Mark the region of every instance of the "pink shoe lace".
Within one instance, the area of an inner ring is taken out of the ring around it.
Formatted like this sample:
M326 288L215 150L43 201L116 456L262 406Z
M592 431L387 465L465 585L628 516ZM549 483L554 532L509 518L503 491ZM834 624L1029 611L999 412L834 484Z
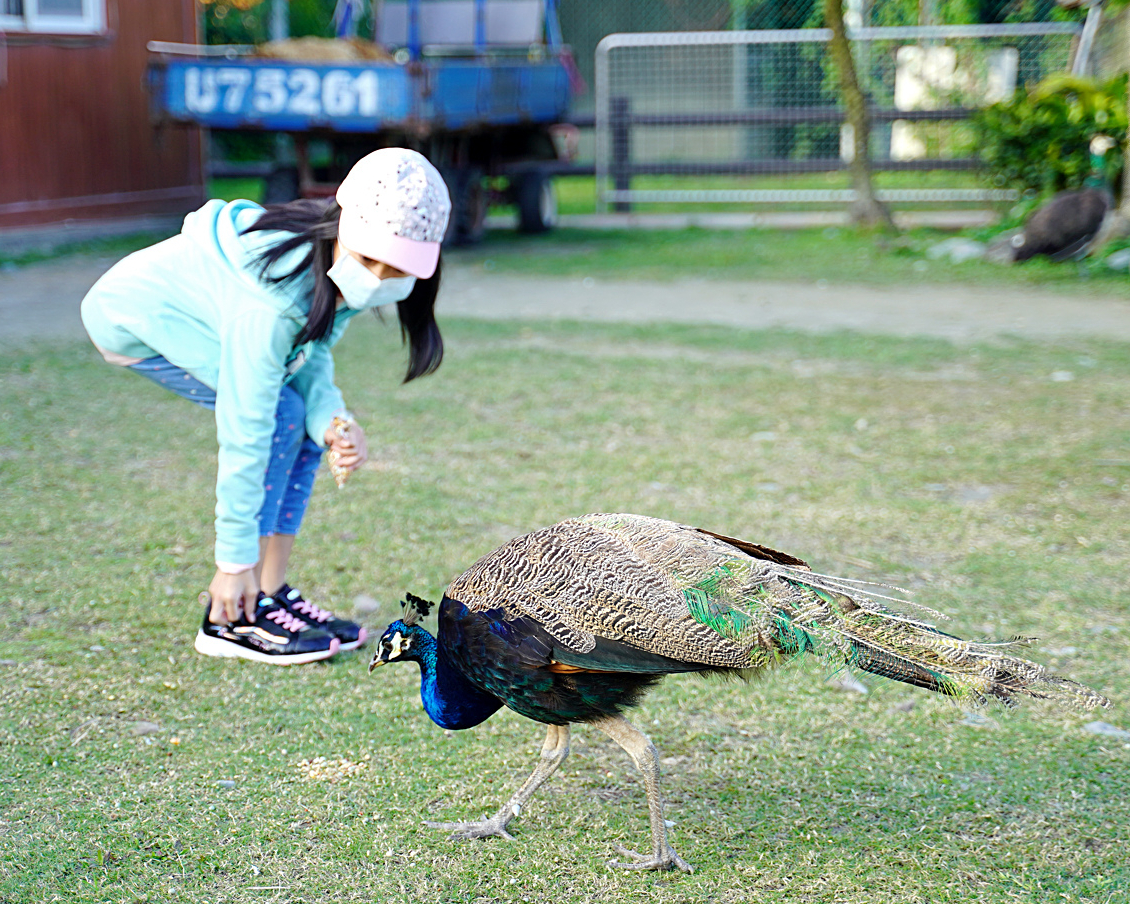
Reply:
M299 601L291 604L294 609L302 613L311 619L320 623L324 623L334 617L333 613L322 609L315 604L304 599L300 599ZM292 590L291 594L296 594L299 592Z
M292 632L300 631L308 627L307 623L281 608L268 613L265 618L274 622L279 625L285 630Z

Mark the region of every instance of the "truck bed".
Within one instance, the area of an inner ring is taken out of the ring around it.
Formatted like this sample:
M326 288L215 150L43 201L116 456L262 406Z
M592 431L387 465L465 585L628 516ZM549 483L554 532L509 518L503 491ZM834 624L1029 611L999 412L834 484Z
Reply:
M427 60L405 64L376 62L356 63L296 62L254 58L202 59L158 55L148 68L154 116L159 120L196 124L219 129L259 129L290 132L315 131L369 133L385 129L406 129L423 136L437 131L471 131L495 125L560 122L567 117L570 94L568 73L562 62L551 56L541 60L476 58Z

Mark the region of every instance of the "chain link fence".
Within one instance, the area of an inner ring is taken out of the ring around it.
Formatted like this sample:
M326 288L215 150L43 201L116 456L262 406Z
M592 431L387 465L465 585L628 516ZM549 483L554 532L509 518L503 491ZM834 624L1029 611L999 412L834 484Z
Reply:
M579 119L586 120L594 115L595 49L602 38L614 33L803 29L823 26L822 0L600 0L559 0L559 16L563 41L571 46L580 75L590 88L576 99L575 110ZM1055 0L880 0L844 0L845 16L849 27L884 27L964 23L1001 24L1012 21L1048 22L1058 10ZM1082 22L1083 12L1074 13Z
M826 29L615 34L602 39L595 54L595 160L598 200L606 204L705 202L841 203L853 197L842 174L853 147L826 47L830 34ZM1012 95L1015 88L1068 68L1080 27L1070 23L1035 23L1018 25L863 28L852 33L857 72L872 107L871 160L878 172L915 174L880 192L885 200L896 202L1007 200L1007 193L977 187L969 177L955 179L956 172L976 168L974 137L968 120L972 110ZM813 174L839 173L837 187L826 187Z
M1116 15L1104 17L1103 22L1097 32L1091 58L1091 70L1098 78L1108 78L1130 71L1130 9L1124 9Z

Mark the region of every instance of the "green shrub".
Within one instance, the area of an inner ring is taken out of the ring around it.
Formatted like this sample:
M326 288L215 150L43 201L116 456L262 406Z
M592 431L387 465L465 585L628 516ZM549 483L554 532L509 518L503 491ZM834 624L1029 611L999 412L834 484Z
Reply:
M1100 133L1110 136L1118 144L1104 156L1103 169L1108 182L1113 185L1121 171L1123 154L1127 138L1127 76L1123 75L1104 82L1063 73L1046 78L1029 91L1019 89L1011 100L997 103L977 113L973 118L980 154L988 176L995 185L1044 192L1080 188L1091 171L1089 144L1092 137Z

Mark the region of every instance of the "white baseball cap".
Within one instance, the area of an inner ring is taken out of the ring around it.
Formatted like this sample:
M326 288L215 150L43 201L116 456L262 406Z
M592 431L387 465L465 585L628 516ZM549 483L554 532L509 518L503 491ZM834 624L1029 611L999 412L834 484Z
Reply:
M448 189L436 168L418 152L402 148L384 148L366 155L353 166L337 190L336 199L341 209L337 238L345 248L369 258L381 261L419 278L428 279L435 272L441 244L447 228L451 207Z

